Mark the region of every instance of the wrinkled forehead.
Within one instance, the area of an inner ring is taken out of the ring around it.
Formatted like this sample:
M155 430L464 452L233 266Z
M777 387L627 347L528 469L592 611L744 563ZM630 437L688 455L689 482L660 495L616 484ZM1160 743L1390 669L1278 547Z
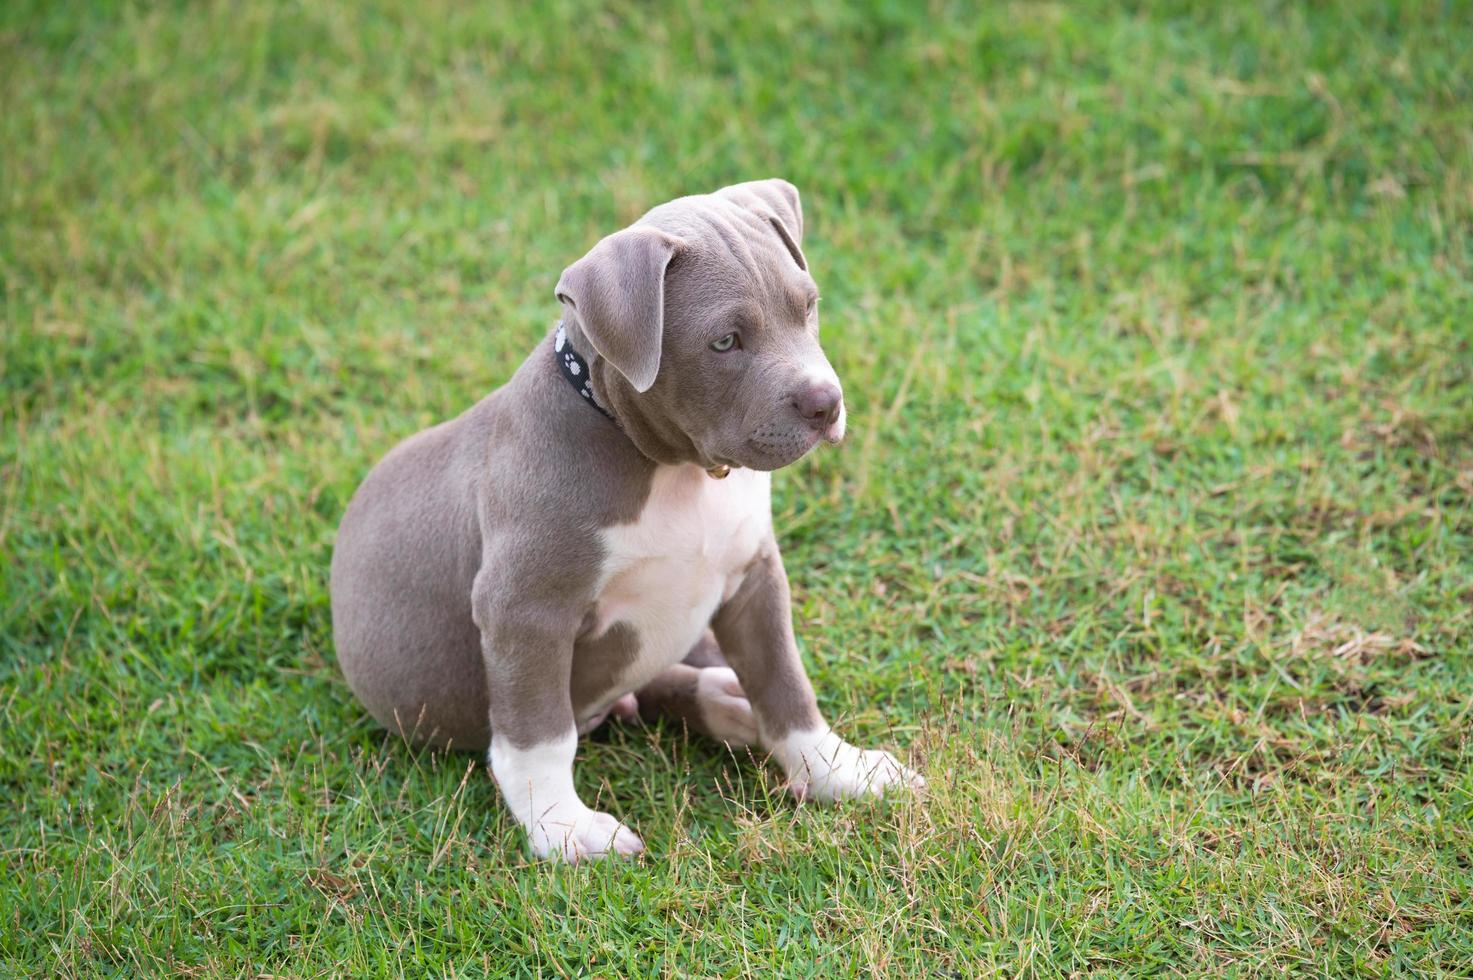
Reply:
M647 212L636 224L651 225L680 238L684 243L666 278L667 315L679 315L695 304L703 306L760 306L763 313L802 317L817 290L810 275L800 268L767 218L712 194L677 199Z

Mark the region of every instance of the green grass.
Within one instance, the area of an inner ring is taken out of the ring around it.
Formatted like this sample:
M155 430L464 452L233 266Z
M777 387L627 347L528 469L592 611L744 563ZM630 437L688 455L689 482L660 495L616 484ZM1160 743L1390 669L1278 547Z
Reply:
M0 874L0 969L14 974L666 974L1457 974L1473 972L1473 27L1468 3L1204 3L741 5L546 4L48 4L16 0L0 11ZM828 810L790 805L760 765L669 729L614 729L580 750L579 786L638 829L650 847L639 862L563 869L531 862L477 759L412 751L366 721L335 669L326 578L336 521L359 479L397 439L461 410L505 379L554 318L557 274L596 239L668 197L776 174L802 188L829 352L846 383L853 437L778 476L775 501L806 657L825 708L856 741L900 747L930 778L926 801Z

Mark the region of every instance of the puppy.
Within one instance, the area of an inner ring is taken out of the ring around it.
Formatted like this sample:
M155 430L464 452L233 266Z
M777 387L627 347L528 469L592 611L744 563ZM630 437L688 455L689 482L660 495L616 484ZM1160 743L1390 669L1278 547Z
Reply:
M845 434L845 409L838 379L819 344L818 293L802 249L803 215L794 186L773 178L671 201L601 241L564 271L555 289L563 317L506 384L458 417L403 441L374 468L353 496L339 530L331 571L332 616L339 661L353 691L378 721L412 739L477 751L488 748L491 773L538 856L569 860L639 852L644 845L632 829L582 803L571 778L577 738L611 714L665 714L728 744L756 744L781 766L796 797L823 800L876 796L923 781L886 751L857 749L831 730L820 713L793 636L788 582L770 518L770 472Z

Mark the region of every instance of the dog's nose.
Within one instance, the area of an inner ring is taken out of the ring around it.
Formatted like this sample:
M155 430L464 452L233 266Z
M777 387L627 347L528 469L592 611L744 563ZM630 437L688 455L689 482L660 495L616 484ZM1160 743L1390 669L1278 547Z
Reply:
M842 402L842 394L837 385L827 381L823 381L807 385L792 396L792 403L801 417L816 430L824 430L833 424L838 418Z

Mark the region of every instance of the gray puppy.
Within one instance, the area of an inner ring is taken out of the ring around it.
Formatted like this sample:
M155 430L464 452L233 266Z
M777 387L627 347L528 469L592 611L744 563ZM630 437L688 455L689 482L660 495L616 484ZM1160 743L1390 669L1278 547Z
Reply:
M770 471L798 460L820 441L840 442L846 418L838 380L818 342L817 291L801 247L804 219L794 186L773 178L669 202L601 241L564 272L556 287L563 318L507 383L460 416L401 442L373 469L350 502L339 531L331 572L332 614L338 659L354 692L379 722L413 739L489 753L491 773L538 855L572 860L642 850L636 833L582 803L571 779L577 739L611 714L666 714L729 744L757 744L779 763L795 796L827 800L872 796L923 781L887 752L859 750L836 735L821 716L793 636L789 587L770 519Z

